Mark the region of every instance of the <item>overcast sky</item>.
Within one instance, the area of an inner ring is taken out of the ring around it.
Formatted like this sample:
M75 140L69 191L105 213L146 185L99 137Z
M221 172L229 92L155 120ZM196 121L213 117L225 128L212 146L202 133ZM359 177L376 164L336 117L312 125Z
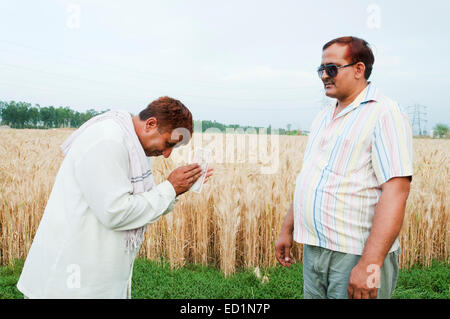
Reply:
M67 106L80 111L88 109L125 109L136 114L156 98L166 95L179 99L191 109L195 119L212 120L230 124L283 127L290 123L293 128L308 129L315 115L325 103L322 85L315 70L320 63L322 45L328 41L339 36L352 35L365 38L374 48L375 62L371 80L385 94L398 102L404 108L416 104L425 105L428 130L438 122L450 124L450 104L446 94L450 88L450 63L449 18L450 6L448 1L250 1L97 1L93 0L43 1L0 0L0 100L24 101L43 106Z

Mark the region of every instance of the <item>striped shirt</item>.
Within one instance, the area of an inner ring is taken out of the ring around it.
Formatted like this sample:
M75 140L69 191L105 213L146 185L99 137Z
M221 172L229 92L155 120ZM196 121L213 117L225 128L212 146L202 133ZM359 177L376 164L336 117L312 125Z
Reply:
M350 254L361 255L370 232L375 209L381 194L381 185L393 177L404 176L412 176L413 171L412 158L412 131L409 118L399 107L397 103L379 93L373 84L369 84L350 105L346 107L333 119L335 105L331 105L322 110L313 121L310 132L301 170L297 177L294 196L294 240L300 243L322 247L332 250ZM389 251L393 251L399 248L398 237Z

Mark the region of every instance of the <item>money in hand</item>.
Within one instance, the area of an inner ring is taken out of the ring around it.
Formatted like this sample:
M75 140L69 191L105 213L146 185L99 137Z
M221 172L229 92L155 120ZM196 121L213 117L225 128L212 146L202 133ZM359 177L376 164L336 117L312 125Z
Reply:
M201 148L196 148L193 155L192 159L192 163L197 163L201 166L202 170L202 174L195 183L191 186L190 190L194 192L199 193L201 192L204 181L207 171L210 160L211 153L209 149Z

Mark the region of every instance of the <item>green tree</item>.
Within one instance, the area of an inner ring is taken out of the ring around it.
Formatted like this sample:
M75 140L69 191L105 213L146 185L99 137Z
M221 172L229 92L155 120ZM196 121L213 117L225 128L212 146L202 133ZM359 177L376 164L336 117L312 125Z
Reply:
M4 101L0 101L0 123L3 123L3 115L2 117L3 109L5 109L8 105L8 103Z
M38 107L30 107L28 110L28 119L29 123L33 125L33 127L37 127L38 124L40 120L40 111Z
M448 125L440 123L439 123L437 124L436 124L433 130L433 133L434 137L442 138L446 137L449 132L450 129Z
M1 110L2 124L8 125L11 127L13 127L15 120L15 115L16 111L15 104L12 100L9 104L5 102Z
M2 122L7 125L13 128L23 128L27 122L29 118L28 109L30 104L23 102L18 102L12 101L7 103L7 107L3 106L2 111Z
M67 108L64 108L60 107L56 109L55 110L55 119L56 123L55 123L57 128L66 127L68 122L68 118L69 114Z
M18 102L17 105L17 123L19 128L24 128L27 123L29 120L30 115L28 111L31 104L23 102Z
M53 117L54 108L53 107L44 107L40 109L40 116L42 121L44 125L44 127L48 128L53 127Z

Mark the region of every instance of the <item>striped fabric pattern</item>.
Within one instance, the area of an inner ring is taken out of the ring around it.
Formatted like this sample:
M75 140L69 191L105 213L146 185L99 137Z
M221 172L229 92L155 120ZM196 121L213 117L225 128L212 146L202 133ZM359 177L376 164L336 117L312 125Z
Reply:
M369 84L353 102L332 119L335 105L328 106L319 113L313 122L304 156L302 169L297 177L294 196L294 240L300 243L317 246L340 252L361 255L370 232L375 208L381 194L381 185L393 177L404 176L412 176L413 171L412 160L412 132L410 120L394 101L380 94L373 84ZM390 251L398 249L399 243L397 238Z

